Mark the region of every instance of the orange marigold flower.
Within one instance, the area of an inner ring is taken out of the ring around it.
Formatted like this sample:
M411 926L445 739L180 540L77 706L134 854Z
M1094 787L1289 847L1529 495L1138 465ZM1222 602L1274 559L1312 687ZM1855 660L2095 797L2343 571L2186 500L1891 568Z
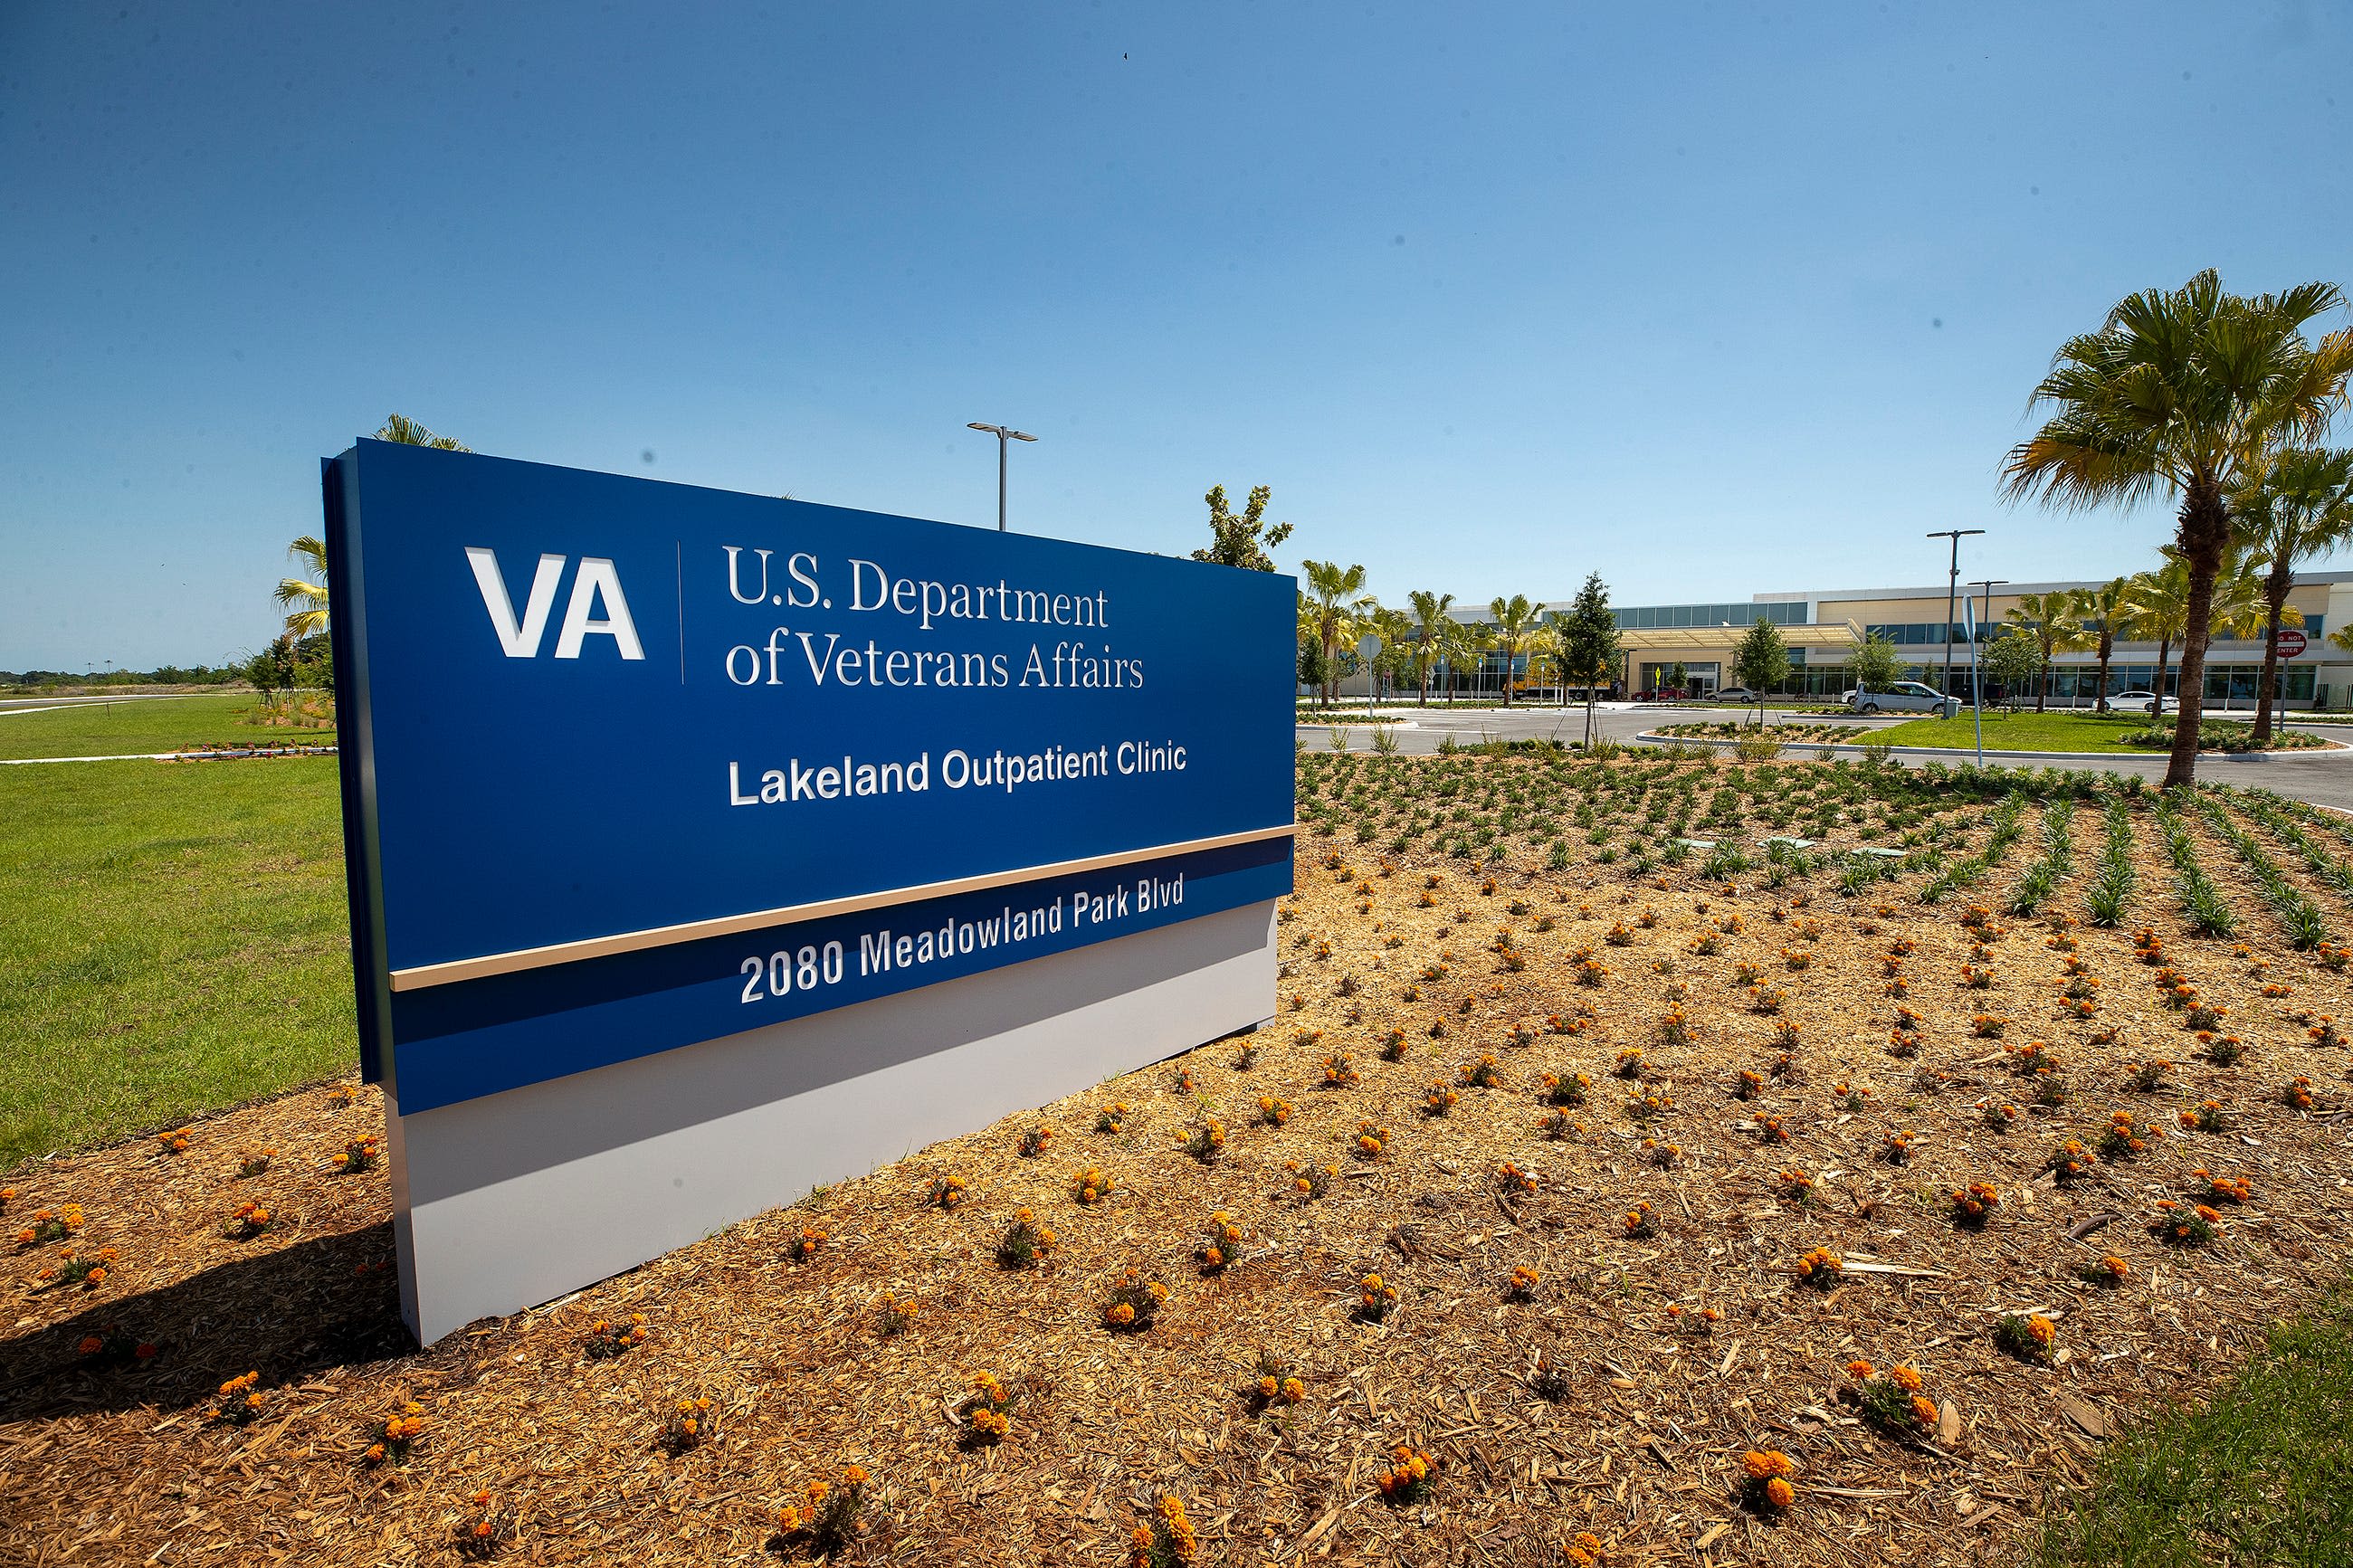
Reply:
M1765 1489L1766 1499L1773 1507L1785 1509L1793 1505L1795 1499L1794 1489L1788 1481L1781 1477L1777 1476L1767 1480Z
M1922 1375L1915 1369L1908 1364L1899 1364L1890 1369L1889 1377L1907 1392L1917 1393L1923 1386Z

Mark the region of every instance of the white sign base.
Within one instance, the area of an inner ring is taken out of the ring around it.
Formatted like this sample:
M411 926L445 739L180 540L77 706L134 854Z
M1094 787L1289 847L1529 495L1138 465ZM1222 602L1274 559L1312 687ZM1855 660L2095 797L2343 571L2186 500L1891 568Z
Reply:
M405 1321L427 1345L476 1319L515 1312L623 1271L732 1224L1023 1109L1043 1104L1273 1016L1276 1000L1275 905L1267 901L836 1010L411 1115L398 1112L396 1084L386 1086L387 1145Z

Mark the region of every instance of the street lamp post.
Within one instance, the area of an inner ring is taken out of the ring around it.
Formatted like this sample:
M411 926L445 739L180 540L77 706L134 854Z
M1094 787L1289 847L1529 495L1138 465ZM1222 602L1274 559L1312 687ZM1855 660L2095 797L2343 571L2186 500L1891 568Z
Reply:
M1036 436L1012 429L1007 426L976 422L968 424L966 427L995 435L999 440L998 524L1000 532L1007 530L1007 442L1012 438L1032 443L1039 439Z
M1952 662L1950 637L1957 580L1957 542L1959 537L1984 534L1984 530L1956 530L1929 531L1925 537L1948 537L1951 542L1951 558L1948 570L1948 596L1947 617L1946 625L1944 671L1940 689L1946 696L1950 694ZM1974 651L1971 664L1974 670Z
M1978 765L1983 766L1981 681L1979 677L1977 631L1984 623L1984 617L1972 615L1972 625L1970 628L1972 698ZM1973 586L1982 585L1984 593L1987 617L1990 613L1990 587L2009 580L1989 579L1973 583Z

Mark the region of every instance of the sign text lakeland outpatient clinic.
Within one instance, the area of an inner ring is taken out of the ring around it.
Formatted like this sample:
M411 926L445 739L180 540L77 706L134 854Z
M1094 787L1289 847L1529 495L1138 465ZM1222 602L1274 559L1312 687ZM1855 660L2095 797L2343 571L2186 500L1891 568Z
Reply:
M1183 744L1158 744L1128 740L1082 752L1055 747L1020 758L997 751L979 758L955 747L942 754L937 776L947 789L999 786L1010 791L1028 784L1107 777L1114 766L1119 774L1185 771L1187 763ZM783 768L766 768L757 775L755 789L747 790L742 763L728 762L729 804L741 806L846 798L905 792L924 793L934 776L930 753L923 752L906 762L861 763L845 755L835 763L813 766L793 758Z

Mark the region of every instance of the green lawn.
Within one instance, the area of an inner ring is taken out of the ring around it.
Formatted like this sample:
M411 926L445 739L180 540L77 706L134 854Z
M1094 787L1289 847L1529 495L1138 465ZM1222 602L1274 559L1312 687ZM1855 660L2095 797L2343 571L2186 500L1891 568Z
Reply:
M244 720L259 703L252 692L145 700L38 710L0 710L0 759L155 753L194 745L333 744L334 731L253 725Z
M2038 1568L2119 1564L2119 1568L2204 1568L2208 1564L2353 1564L2353 1294L2339 1291L2306 1318L2275 1329L2264 1349L2211 1403L2152 1420L2116 1440L2101 1458L2092 1485L2047 1522L2037 1557Z
M1984 747L1989 751L2062 751L2117 752L2162 757L2165 752L2126 745L2116 738L2125 733L2147 729L2151 721L2147 714L2104 717L2089 713L2021 711L2012 716L1988 711L1984 720ZM1880 731L1872 738L1898 745L1972 748L1976 742L1972 716L1966 710L1955 720L1924 719L1895 724Z
M98 1142L351 1069L356 1059L334 759L182 763L123 763L0 767L0 1173L30 1155Z

